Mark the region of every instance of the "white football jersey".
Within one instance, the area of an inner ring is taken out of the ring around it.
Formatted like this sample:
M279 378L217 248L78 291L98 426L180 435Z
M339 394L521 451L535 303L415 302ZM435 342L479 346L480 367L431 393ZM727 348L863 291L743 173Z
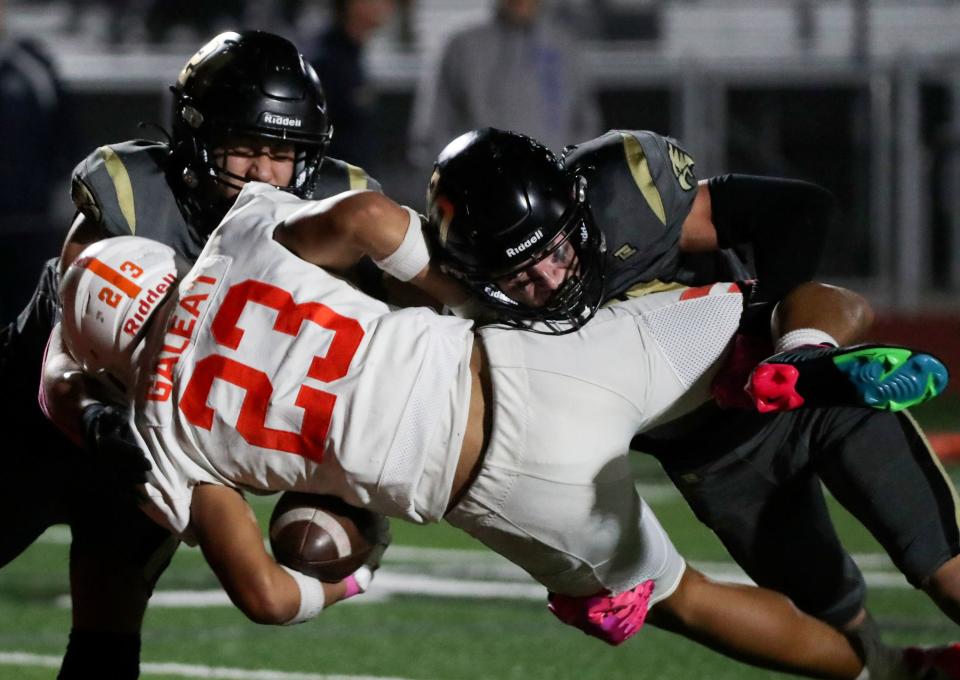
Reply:
M740 320L744 299L736 285L718 284L702 288L680 288L620 302L602 309L579 331L558 337L492 327L480 329L492 382L492 430L480 470L464 496L445 518L516 564L554 592L585 597L605 589L618 594L650 579L656 584L651 603L672 593L684 571L683 560L649 509L637 495L628 446L634 434L682 414L710 398L710 383L726 356Z
M244 188L151 332L140 360L134 414L136 429L153 463L147 486L152 514L181 535L187 528L192 487L206 481L261 493L282 489L337 495L352 503L417 522L438 521L446 506L467 419L471 382L469 362L473 341L470 322L417 308L395 311L329 272L301 260L273 239L274 228L297 211L317 208L266 184L250 184Z

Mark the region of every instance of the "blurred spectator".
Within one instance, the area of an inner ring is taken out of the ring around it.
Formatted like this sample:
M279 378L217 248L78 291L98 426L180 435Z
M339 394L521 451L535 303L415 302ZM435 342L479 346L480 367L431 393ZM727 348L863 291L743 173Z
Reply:
M246 4L244 0L148 0L145 15L145 23L148 41L156 43L166 40L168 31L177 26L185 25L201 36L217 33L221 30L235 30L241 26Z
M397 0L398 6L398 15L397 38L398 44L401 49L410 51L416 48L415 12L417 0Z
M364 58L366 46L375 33L392 18L396 8L394 0L333 0L333 21L314 40L306 42L303 47L319 76L327 98L328 112L333 128L333 139L328 153L333 156L346 158L367 169L377 166L377 144L374 122L376 107L376 94L369 82Z
M421 166L430 163L447 142L465 131L486 125L521 132L538 139L558 152L566 145L596 136L601 130L599 110L590 84L582 68L583 60L575 38L543 10L540 0L498 0L492 20L454 34L442 49L438 60L424 71L414 106L411 136L411 149L414 161Z
M139 3L135 0L98 0L94 2L90 0L69 0L63 28L68 33L80 32L84 24L83 15L97 9L105 18L103 37L108 45L119 45L126 40L128 31L132 26L133 22L141 18L137 12Z
M60 172L65 172L63 146L65 140L62 91L52 62L40 45L29 39L7 37L4 26L3 5L0 1L0 148L4 162L0 163L0 285L4 293L0 296L0 322L10 321L27 300L43 261L56 253L63 236L52 229L48 215L52 189L57 185Z

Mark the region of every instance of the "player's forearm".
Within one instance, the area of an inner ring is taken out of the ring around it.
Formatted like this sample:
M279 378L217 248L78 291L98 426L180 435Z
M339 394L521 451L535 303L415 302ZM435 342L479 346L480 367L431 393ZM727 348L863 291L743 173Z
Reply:
M344 598L346 591L345 582L327 583L284 568L269 558L254 571L238 579L235 575L225 574L222 567L217 571L225 590L233 603L253 622L266 625L288 625L300 623L313 619L322 611ZM243 572L242 566L238 571Z
M860 295L848 289L815 282L809 282L799 286L788 294L777 306L771 326L775 341L787 333L804 329L816 329L828 334L841 346L864 341L872 324L874 316L870 304Z
M345 583L324 583L281 567L266 551L260 529L250 507L238 491L221 485L201 484L194 488L191 504L191 529L208 563L233 603L253 622L269 625L284 625L308 620L347 595Z
M829 226L836 220L836 201L831 193L818 185L803 181L743 175L725 175L709 179L711 218L716 228L719 246L724 248L749 243L753 249L763 297L768 300L777 300L796 285L812 279L817 269Z
M716 228L712 221L712 208L708 186L708 182L704 180L699 183L695 199L688 214L683 223L679 243L679 248L682 252L691 253L714 251L718 246L718 238Z

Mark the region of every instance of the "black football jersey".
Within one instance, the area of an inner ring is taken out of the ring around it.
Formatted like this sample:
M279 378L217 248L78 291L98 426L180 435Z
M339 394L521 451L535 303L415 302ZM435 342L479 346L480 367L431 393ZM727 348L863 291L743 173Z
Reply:
M165 169L170 147L162 143L136 140L99 147L78 164L73 173L71 193L75 204L80 211L101 225L109 236L136 235L164 242L192 262L203 249L206 237L188 223L168 183ZM361 169L336 159L325 158L320 166L317 187L312 198L320 199L353 189L367 189L380 190L380 186Z
M567 149L563 158L564 166L581 174L587 181L587 198L594 221L606 239L606 299L620 297L640 284L657 281L698 285L719 280L737 280L750 277L739 258L731 251L694 255L679 253L679 243L682 226L692 207L698 184L693 157L674 140L650 131L636 130L612 130L595 139Z

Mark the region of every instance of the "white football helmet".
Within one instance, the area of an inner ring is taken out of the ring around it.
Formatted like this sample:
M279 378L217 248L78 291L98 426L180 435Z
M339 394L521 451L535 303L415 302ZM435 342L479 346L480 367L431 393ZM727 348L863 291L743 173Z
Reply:
M178 276L175 250L166 245L143 237L123 236L98 241L86 248L72 263L64 275L59 290L63 310L61 328L65 343L71 354L88 373L107 372L124 383L129 374L132 354L150 318L175 286Z

